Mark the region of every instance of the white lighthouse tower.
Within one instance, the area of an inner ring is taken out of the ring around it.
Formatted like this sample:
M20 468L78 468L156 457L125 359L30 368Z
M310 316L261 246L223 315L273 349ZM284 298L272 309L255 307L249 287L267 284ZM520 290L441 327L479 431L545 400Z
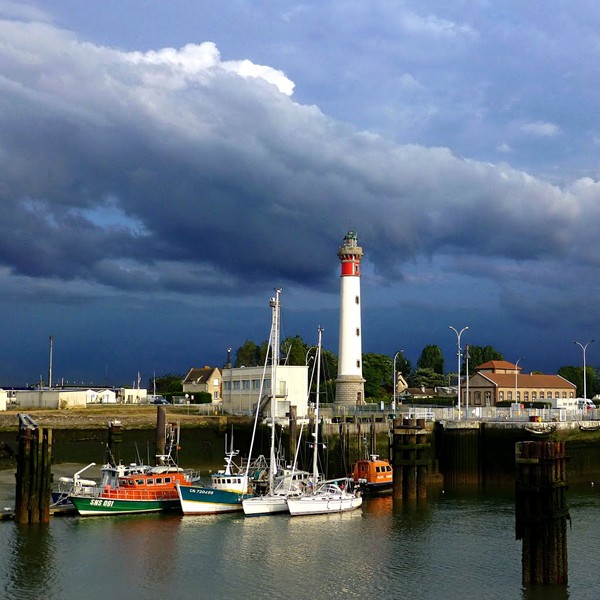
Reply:
M361 319L360 274L360 264L363 254L363 250L358 244L356 232L349 231L344 238L343 242L338 251L338 256L341 262L341 285L338 372L336 383L336 393L335 404L342 405L355 405L364 403L364 380L362 374L362 342Z

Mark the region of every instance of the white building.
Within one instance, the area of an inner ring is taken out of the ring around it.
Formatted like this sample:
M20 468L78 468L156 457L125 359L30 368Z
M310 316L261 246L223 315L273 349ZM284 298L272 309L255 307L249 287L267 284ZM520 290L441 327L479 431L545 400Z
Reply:
M222 370L223 399L222 404L224 412L231 414L254 414L261 391L261 381L265 372L262 388L262 415L270 414L271 382L271 367L254 367L226 368ZM277 418L284 418L288 415L291 406L295 406L297 417L302 418L307 417L308 407L308 366L290 366L278 365L276 369L278 389L276 394L277 398Z

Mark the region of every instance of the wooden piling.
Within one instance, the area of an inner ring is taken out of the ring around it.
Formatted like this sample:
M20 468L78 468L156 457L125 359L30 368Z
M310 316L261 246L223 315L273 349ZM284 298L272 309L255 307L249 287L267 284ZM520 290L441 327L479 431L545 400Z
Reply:
M375 414L371 414L370 423L370 455L377 454L376 449L376 444L375 421Z
M157 408L157 416L156 439L156 456L163 456L166 451L166 429L167 425L166 418L166 411L165 407L158 405Z
M559 584L566 585L568 581L568 561L566 528L569 513L566 501L567 481L565 443L548 441L528 441L516 443L516 540L522 540L522 584Z
M291 463L296 455L296 453L298 442L297 417L297 410L296 406L290 406L289 417L289 424L288 431L289 429L288 440L288 455Z
M121 462L120 446L122 441L122 425L120 421L116 420L114 421L109 421L108 446L108 458L107 462L117 465Z
M38 427L36 423L26 415L19 415L19 423L15 504L15 511L14 520L20 523L49 523L50 509L50 502L52 478L51 469L52 443L52 430Z
M430 445L423 441L426 434L424 419L394 419L393 425L392 454L393 480L393 499L414 500L427 498L428 459L426 455Z

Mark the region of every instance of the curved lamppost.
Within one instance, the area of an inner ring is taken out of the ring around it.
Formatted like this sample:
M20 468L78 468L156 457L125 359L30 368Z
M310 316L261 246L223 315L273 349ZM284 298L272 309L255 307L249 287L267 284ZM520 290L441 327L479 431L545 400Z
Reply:
M455 328L453 326L449 326L450 329L454 331L457 337L457 360L458 364L457 368L458 382L458 417L460 421L461 415L461 351L460 340L463 332L467 330L470 327L466 326L459 331Z
M573 343L578 345L582 348L583 354L583 397L587 400L587 386L586 363L586 353L587 347L595 340L593 339L584 344L574 340Z
M514 403L518 403L518 365L520 361L524 359L524 357L521 357L516 361L515 366L515 394Z
M393 397L392 410L395 411L396 407L396 395L397 391L396 370L396 365L397 357L401 354L402 354L404 350L400 350L394 355L393 364Z

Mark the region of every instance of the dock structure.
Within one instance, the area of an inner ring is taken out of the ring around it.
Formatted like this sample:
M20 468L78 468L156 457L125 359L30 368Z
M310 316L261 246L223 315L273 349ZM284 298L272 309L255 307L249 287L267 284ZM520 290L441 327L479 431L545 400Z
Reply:
M52 461L52 430L40 427L27 415L19 413L19 424L17 462L15 507L14 520L22 524L35 523L48 523L50 515L50 501L52 481L51 465Z
M393 423L392 454L393 480L393 494L394 500L408 500L427 499L427 481L429 460L427 455L430 445L425 442L428 432L425 428L425 419L395 419Z
M565 443L548 441L527 441L516 443L516 540L522 540L522 576L523 584L568 584L567 525L569 512L566 500L567 483Z

